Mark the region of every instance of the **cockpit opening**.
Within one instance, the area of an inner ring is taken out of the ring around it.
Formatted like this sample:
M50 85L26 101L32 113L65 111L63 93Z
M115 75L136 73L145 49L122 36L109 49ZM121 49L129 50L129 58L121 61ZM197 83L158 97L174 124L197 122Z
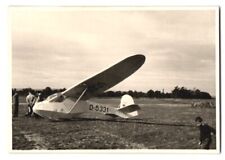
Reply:
M62 102L65 98L65 96L61 94L61 92L57 93L56 93L52 95L48 96L47 100L49 101L56 102Z

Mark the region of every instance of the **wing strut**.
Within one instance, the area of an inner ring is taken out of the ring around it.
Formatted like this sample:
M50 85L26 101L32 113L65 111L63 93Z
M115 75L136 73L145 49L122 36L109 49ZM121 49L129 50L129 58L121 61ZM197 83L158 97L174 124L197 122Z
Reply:
M71 108L69 112L69 114L76 105L85 93L86 92L88 88L86 88L81 94L77 100Z

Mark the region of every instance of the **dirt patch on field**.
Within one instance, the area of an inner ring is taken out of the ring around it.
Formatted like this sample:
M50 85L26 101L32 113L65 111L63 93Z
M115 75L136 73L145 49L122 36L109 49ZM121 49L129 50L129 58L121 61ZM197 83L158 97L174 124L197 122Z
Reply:
M48 149L49 144L48 142L44 140L44 138L39 135L40 134L25 132L26 131L21 131L21 134L23 134L25 138L26 138L28 142L32 142L33 144L33 149Z

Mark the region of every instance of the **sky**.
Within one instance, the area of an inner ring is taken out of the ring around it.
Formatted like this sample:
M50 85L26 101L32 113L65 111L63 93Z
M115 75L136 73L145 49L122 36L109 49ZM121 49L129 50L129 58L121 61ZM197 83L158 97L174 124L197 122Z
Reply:
M125 58L131 55L138 54L143 54L146 58L144 65L136 72L125 80L109 90L121 90L125 91L132 90L142 91L146 92L150 89L171 92L175 86L183 86L189 89L196 88L208 92L214 96L216 92L216 59L217 35L215 22L217 17L215 8L151 8L109 8L55 7L51 8L37 7L10 7L11 26L12 80L12 87L17 88L23 88L27 87L36 88L44 88L48 86L54 88L68 88L74 85Z

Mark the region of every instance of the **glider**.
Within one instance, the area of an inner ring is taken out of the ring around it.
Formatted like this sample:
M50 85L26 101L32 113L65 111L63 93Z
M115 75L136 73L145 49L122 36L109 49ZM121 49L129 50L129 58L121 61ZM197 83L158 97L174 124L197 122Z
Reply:
M138 115L138 111L140 108L136 103L135 105L133 98L129 95L123 95L121 99L120 103L118 107L101 104L94 102L90 101L89 99L94 97L99 94L109 89L122 81L131 75L136 71L144 64L145 60L145 56L140 54L130 56L108 68L93 76L73 86L62 92L56 93L50 96L45 100L40 102L36 102L33 108L34 113L35 113L42 117L54 120L67 119L72 119L78 117L80 114L88 112L95 112L116 117L128 118L133 117Z

